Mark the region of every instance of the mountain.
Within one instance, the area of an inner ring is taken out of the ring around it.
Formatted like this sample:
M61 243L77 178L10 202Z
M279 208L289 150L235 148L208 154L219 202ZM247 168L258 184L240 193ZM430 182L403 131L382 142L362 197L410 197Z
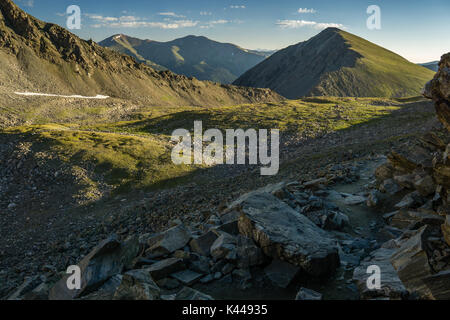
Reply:
M275 101L282 98L268 90L257 90L194 80L168 71L157 71L145 64L139 63L133 58L102 47L90 40L86 42L67 30L57 25L41 21L24 12L10 0L0 0L0 106L4 108L31 108L26 104L31 99L16 96L13 92L20 91L72 95L94 96L100 94L124 101L140 105L177 106L219 106L270 100ZM48 108L47 112L56 112L55 110ZM42 101L52 101L57 99L47 99Z
M296 44L279 51L244 74L233 83L237 85L265 88L271 88L285 97L294 99L304 96L319 96L328 95L335 96L396 97L418 95L426 82L432 78L434 73L426 68L414 64L394 53L357 36L336 28L328 28L307 41Z
M216 42L205 37L192 35L166 42L161 42L149 40L143 40L127 36L122 34L117 34L98 43L103 46L120 52L130 54L140 61L145 62L151 65L156 64L164 67L176 73L196 78L200 80L209 80L224 83L231 83L246 71L258 64L273 52L261 52L253 50L247 50L233 44Z
M435 72L437 72L439 68L439 61L433 61L431 62L419 64L418 65L422 66L431 70Z

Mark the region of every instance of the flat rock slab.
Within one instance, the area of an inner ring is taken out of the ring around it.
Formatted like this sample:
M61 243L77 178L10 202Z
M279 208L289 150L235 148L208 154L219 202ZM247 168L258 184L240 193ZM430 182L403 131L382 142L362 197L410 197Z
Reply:
M296 296L295 300L322 300L322 294L313 290L306 288L301 287Z
M185 270L172 274L171 273L171 277L181 282L182 284L187 285L191 285L198 281L199 279L203 277L203 275L199 273L189 270Z
M254 191L243 196L233 203L234 208L242 213L239 219L239 229L240 233L254 240L267 256L288 262L301 268L307 273L314 276L322 276L331 274L339 265L339 257L336 242L329 233L321 229L306 217L293 209L270 193Z
M187 269L182 259L174 258L169 258L164 260L157 262L145 269L152 277L155 280L159 280L164 278L173 273Z
M153 280L151 276L143 268L138 270L132 270L125 273L122 277L121 282L114 295L113 300L156 300L160 298L160 289Z
M210 254L210 248L214 242L218 237L216 233L212 231L209 231L204 234L190 241L190 246L192 250L193 251L197 253L202 255L207 256Z

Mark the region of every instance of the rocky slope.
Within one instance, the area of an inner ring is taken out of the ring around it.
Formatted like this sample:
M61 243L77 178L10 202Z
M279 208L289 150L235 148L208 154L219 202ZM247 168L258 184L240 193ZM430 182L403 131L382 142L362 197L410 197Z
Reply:
M100 94L120 99L127 105L131 102L149 105L188 105L211 106L228 105L266 100L277 101L280 97L268 90L259 90L228 86L194 80L167 71L159 72L144 64L137 63L133 58L104 48L91 41L84 41L60 26L41 21L29 15L16 6L11 0L0 1L0 102L2 106L1 114L25 104L35 103L33 99L15 96L14 91L93 96ZM63 99L43 99L44 103L55 103L50 101L59 100L61 104L68 103ZM96 102L85 102L89 105Z
M326 96L389 97L409 96L418 95L426 82L432 78L434 73L430 70L412 63L394 53L361 38L336 28L328 28L307 41L296 44L279 51L247 72L235 81L234 84L263 88L271 88L285 97L293 99L305 96Z
M217 42L201 36L188 36L168 42L161 42L149 40L143 40L120 34L108 38L100 42L99 45L124 53L130 54L138 59L151 65L157 64L166 68L176 73L196 78L200 80L209 80L224 83L231 83L246 71L250 69L265 59L267 54L241 48L233 44Z

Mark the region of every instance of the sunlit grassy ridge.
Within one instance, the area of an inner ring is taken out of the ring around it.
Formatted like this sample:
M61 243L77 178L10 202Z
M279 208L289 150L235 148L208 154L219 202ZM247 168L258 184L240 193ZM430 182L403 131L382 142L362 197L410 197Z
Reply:
M151 111L141 113L137 115L138 120L90 125L81 123L63 124L40 124L10 128L3 130L2 134L21 135L24 139L41 145L43 150L55 151L62 160L74 165L82 167L88 166L116 191L131 187L160 187L190 180L194 172L204 166L174 165L171 160L172 143L170 137L173 130L181 128L192 130L195 121L203 121L203 131L210 128L229 129L239 129L257 128L276 129L305 137L313 137L319 133L346 129L378 121L392 121L392 125L396 125L400 118L391 114L405 107L405 103L418 101L422 98L389 99L377 98L344 98L326 97L287 101L277 104L258 104L206 109L190 107L175 109L156 108ZM416 121L433 115L432 108L429 114L405 113L408 118L400 121Z
M427 81L432 79L434 72L424 67L419 66L388 50L366 40L345 31L339 30L339 34L341 35L352 50L358 53L361 57L357 59L355 67L344 67L337 71L325 74L312 94L343 95L348 95L390 97L404 97L419 94Z

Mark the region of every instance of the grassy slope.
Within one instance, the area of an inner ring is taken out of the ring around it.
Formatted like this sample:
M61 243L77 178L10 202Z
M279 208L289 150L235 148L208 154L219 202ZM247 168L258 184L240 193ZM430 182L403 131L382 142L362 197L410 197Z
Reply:
M258 104L206 109L186 107L169 110L162 108L157 108L151 112L142 113L139 120L100 124L88 124L83 122L70 124L42 124L8 128L2 134L23 135L25 139L43 144L47 149L58 153L62 159L76 166L92 168L108 184L117 191L143 187L158 188L186 181L187 175L204 166L174 166L170 158L172 145L169 140L173 130L180 128L192 129L194 120L203 120L203 130L210 128L226 129L231 128L276 128L306 137L335 130L349 129L353 126L379 120L402 107L403 103L414 101L416 99L392 99L370 98L364 99L328 97L286 101L280 104ZM426 115L414 115L420 117Z
M350 46L350 48L363 56L363 58L358 59L354 68L345 67L338 71L325 75L317 87L313 92L314 95L319 94L335 95L339 96L344 95L369 96L392 97L410 96L419 94L427 81L428 81L434 76L434 72L428 69L410 62L398 55L392 52L374 44L364 39L344 31L340 31L341 35Z

